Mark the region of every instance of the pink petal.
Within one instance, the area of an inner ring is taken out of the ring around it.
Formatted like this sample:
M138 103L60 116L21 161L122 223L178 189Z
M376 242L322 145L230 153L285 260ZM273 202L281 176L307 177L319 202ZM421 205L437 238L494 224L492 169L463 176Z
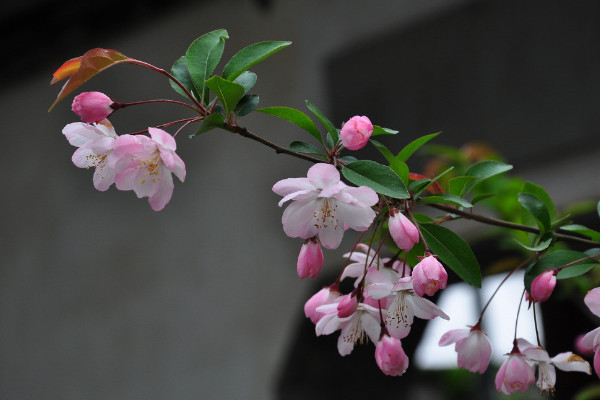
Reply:
M289 178L278 181L272 188L273 192L281 196L286 196L290 194L298 191L309 190L315 190L315 188L310 182L307 178Z
M171 173L167 171L161 174L160 181L156 190L154 194L149 197L149 203L151 207L154 211L159 211L163 209L170 200L172 196L174 186Z
M451 330L443 334L439 341L438 346L446 346L465 338L469 335L470 330L466 328L462 329L457 329Z
M595 314L596 316L600 317L600 286L589 291L586 295L584 299L585 304L587 305L591 312Z
M307 173L307 176L310 182L317 188L322 189L330 185L337 184L340 180L340 175L338 170L333 165L324 163L317 163L310 168Z
M171 150L176 150L176 142L174 138L168 133L161 129L150 127L149 126L148 131L153 141L154 141L165 148Z
M320 201L315 199L303 202L296 201L288 205L284 212L283 211L282 221L284 232L290 237L299 237L305 239L313 237L318 233L318 229L314 226L313 219L313 215L320 205Z

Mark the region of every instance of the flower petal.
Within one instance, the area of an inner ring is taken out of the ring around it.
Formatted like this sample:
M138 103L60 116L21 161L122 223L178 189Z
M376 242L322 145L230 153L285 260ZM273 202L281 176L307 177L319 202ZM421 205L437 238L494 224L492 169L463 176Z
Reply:
M600 286L589 291L586 295L584 299L585 304L587 305L591 312L595 314L596 316L600 317Z
M340 181L340 175L338 170L333 165L324 163L317 163L310 168L307 173L308 180L317 188L322 189L328 186L336 184Z

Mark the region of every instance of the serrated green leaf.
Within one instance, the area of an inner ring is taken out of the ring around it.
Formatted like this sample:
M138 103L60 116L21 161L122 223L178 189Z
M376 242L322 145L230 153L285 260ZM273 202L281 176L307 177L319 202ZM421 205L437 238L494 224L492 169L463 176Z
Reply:
M429 141L439 135L441 132L430 134L416 139L404 147L397 156L401 161L406 162L411 155Z
M398 131L387 128L385 128L375 125L373 125L373 131L371 135L371 136L384 135L394 135L398 133Z
M548 231L551 225L550 216L545 204L535 195L531 193L518 193L518 200L522 207L526 209L535 219L542 233Z
M233 80L238 77L241 73L275 53L290 45L292 43L288 41L266 41L253 44L244 48L234 55L226 65L223 71L223 77L228 80Z
M330 148L334 146L338 141L339 137L338 131L335 127L325 116L314 104L307 100L306 104L309 109L319 120L324 126L328 132L332 143L330 146ZM329 145L329 139L328 142Z
M596 241L600 242L600 232L593 230L582 225L574 224L570 225L566 225L561 227L560 229L563 230L580 234L588 237L595 241Z
M232 111L244 95L245 90L243 86L239 84L226 80L219 76L214 76L205 82L205 85L216 94L225 109L227 116Z
M316 147L311 144L301 141L294 141L287 147L291 150L296 152L305 154L316 155L326 159L326 156L321 153Z
M225 39L229 38L227 31L223 29L219 29L208 33L195 40L189 47L186 53L186 61L189 73L197 93L201 96L201 101L208 103L207 93L205 89L205 81L208 80L216 67L223 53Z
M200 124L196 133L190 135L189 137L192 138L196 136L207 132L215 128L223 127L224 123L225 123L223 115L217 112L210 114L204 118L204 119Z
M554 204L552 200L544 188L538 185L531 182L526 182L523 187L522 193L523 192L534 194L537 198L543 202L548 212L550 219L551 224L556 220L557 216Z
M404 184L398 175L388 167L369 160L363 160L354 162L343 167L342 172L346 179L358 186L368 186L376 192L393 198L400 199L410 198L410 196Z
M419 224L420 229L430 250L465 282L476 287L481 287L481 273L479 264L469 245L461 238L453 232L441 226L432 224Z
M181 56L173 65L171 71L171 75L177 79L186 89L196 97L196 100L199 100L199 94L197 93L191 77L189 73L185 56ZM176 84L173 80L169 79L169 82L172 88L178 93L186 98L188 98L187 94L182 90L180 86Z
M259 103L259 96L254 94L244 95L235 108L234 113L239 116L244 116L250 113L256 108Z
M460 197L450 194L443 193L440 194L424 197L419 198L419 203L424 204L449 204L467 208L474 206L470 202Z
M246 94L253 88L257 80L257 75L254 73L249 71L245 71L237 77L233 82L237 83L243 86Z
M513 168L512 166L499 161L485 160L472 165L468 168L465 174L467 176L472 176L476 178L475 180L470 182L466 184L461 195L465 195L471 190L478 184L486 179L499 174L510 170Z
M478 179L472 176L459 176L453 178L449 180L449 193L454 195L461 196L465 193L465 187L473 181Z
M525 273L524 281L527 291L530 291L532 281L539 275L548 269L558 268L581 259L588 257L588 255L584 253L572 250L566 250L562 249L544 254L538 261L529 265ZM598 262L596 261L588 259L562 270L557 274L557 278L561 279L566 275L570 275L571 272L563 272L578 265L585 264L594 264ZM573 272L577 272L576 268Z
M272 115L286 120L300 127L309 133L323 145L323 141L321 135L315 124L310 117L300 110L288 107L264 107L266 108L257 109L256 111Z

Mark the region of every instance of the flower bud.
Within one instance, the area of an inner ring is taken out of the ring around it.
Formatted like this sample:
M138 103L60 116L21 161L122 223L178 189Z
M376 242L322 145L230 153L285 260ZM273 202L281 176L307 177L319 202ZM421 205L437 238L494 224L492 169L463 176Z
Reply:
M357 298L350 293L344 296L340 301L337 307L338 313L337 313L339 318L346 318L352 315L357 310L358 304Z
M320 245L316 240L308 239L302 246L298 257L297 266L297 270L299 277L303 279L309 277L313 279L318 275L322 268L323 264L323 253Z
M399 248L405 251L409 251L419 240L419 232L415 225L403 214L398 211L391 210L388 224L390 233L394 241Z
M366 145L373 131L373 126L370 120L365 116L355 116L345 123L340 132L340 137L344 146L345 147L351 150L358 150Z
M312 322L316 324L320 320L323 315L323 313L316 311L317 308L323 305L332 303L338 298L340 294L338 291L330 289L329 287L325 287L315 294L305 303L304 308L304 312L306 317L311 319Z
M93 123L101 121L109 116L114 110L111 106L114 102L106 95L100 92L83 92L74 98L72 105L72 111L79 115L84 122L89 123Z
M415 267L412 272L413 282L413 290L421 297L425 294L432 296L436 293L438 289L444 289L447 284L447 273L442 265L435 257L430 255L422 259Z
M404 351L399 340L395 338L391 337L386 334L378 342L376 346L375 355L376 362L377 364L384 374L392 376L400 376L408 369L409 360Z
M530 299L535 302L543 302L549 299L555 287L556 283L556 278L553 270L547 270L541 274L534 279L531 284L530 295Z

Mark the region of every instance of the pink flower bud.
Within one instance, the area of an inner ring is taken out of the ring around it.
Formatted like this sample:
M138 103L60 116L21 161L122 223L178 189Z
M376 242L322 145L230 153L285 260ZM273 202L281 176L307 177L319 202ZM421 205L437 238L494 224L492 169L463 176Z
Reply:
M305 316L311 319L312 322L316 324L321 318L324 314L315 310L322 305L333 303L340 295L338 291L330 289L331 288L327 287L322 289L311 297L305 304L304 307Z
M496 376L495 381L496 390L506 394L510 394L519 391L523 393L527 390L529 386L535 382L534 372L531 366L527 361L524 355L517 350L513 350L507 359L501 366Z
M438 289L444 289L447 284L447 274L441 263L433 256L427 256L420 261L415 267L412 272L413 282L413 290L421 297L425 294L431 296L435 294Z
M419 232L415 225L405 216L401 212L392 210L391 209L389 221L389 231L394 241L399 248L405 251L409 251L419 240Z
M401 376L407 369L409 364L409 360L404 351L399 340L385 334L378 342L376 346L375 355L376 362L377 364L384 374L392 376Z
M531 284L530 299L535 302L543 302L549 299L556 285L556 278L553 270L547 270L541 274L534 279Z
M297 266L297 270L299 277L303 279L309 277L313 279L318 275L322 268L323 264L323 253L320 245L316 240L308 239L302 246L298 257Z
M111 106L114 102L106 95L100 92L83 92L74 98L72 105L72 111L79 115L84 122L88 123L92 123L101 121L108 117L114 110Z
M345 318L349 317L354 314L357 309L358 305L357 298L350 293L344 296L340 301L337 307L338 313L337 313L339 318Z
M365 116L355 116L345 123L340 132L340 135L343 145L350 150L358 150L366 145L373 131L373 126L370 120Z

